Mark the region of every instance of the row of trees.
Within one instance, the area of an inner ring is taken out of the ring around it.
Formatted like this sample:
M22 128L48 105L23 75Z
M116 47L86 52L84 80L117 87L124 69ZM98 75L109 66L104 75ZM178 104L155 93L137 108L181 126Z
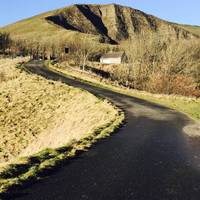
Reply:
M31 56L34 58L50 59L54 59L56 58L61 61L64 60L70 56L64 50L69 49L71 59L73 59L77 65L79 65L83 66L83 69L86 65L88 60L92 59L93 55L101 54L100 49L96 45L95 41L88 39L88 35L86 34L82 36L79 40L72 40L70 41L65 38L61 38L58 40L47 41L43 40L39 41L38 39L34 40L17 39L11 40L10 35L7 33L0 33L0 51L2 54L6 54L12 56Z
M4 53L8 54L11 56L26 56L28 55L34 57L32 58L52 59L50 58L55 59L56 58L61 61L65 59L68 55L68 52L66 52L66 49L69 49L70 55L75 61L78 64L85 66L87 62L89 57L95 50L95 46L93 41L89 41L86 36L77 41L69 41L65 40L55 41L42 42L44 41L39 42L38 40L29 40L19 39L11 40L8 34L2 34L2 39L0 42L0 50Z

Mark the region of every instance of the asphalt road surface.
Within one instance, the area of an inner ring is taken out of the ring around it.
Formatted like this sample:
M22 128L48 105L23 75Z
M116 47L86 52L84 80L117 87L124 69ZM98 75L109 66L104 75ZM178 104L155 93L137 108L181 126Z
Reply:
M84 89L98 96L107 98L125 111L126 115L126 123L117 133L106 139L102 140L95 145L88 151L71 160L52 174L40 181L25 188L16 190L11 193L9 199L32 200L200 200L200 172L194 163L192 150L186 141L186 137L183 131L183 127L196 123L184 115L173 110L139 99L96 87L74 80L69 79L65 77L40 66L29 66L29 70L45 77L49 79L58 80L70 85Z

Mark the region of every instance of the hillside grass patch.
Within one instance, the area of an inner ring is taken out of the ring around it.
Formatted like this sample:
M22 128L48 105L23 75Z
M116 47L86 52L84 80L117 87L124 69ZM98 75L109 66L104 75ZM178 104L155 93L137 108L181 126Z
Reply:
M6 59L0 60L0 72L5 73L5 79L1 82L0 89L0 105L1 111L0 119L1 123L0 130L0 145L1 149L0 154L0 193L6 192L9 188L33 181L43 176L53 169L57 165L63 163L62 161L74 156L79 152L87 149L99 139L107 136L120 126L124 118L124 113L106 100L100 99L86 91L66 85L60 82L50 81L36 75L29 74L18 67L16 68L17 63L26 61L29 59L16 58L18 59Z
M200 26L189 25L185 25L179 24L177 25L184 29L191 32L192 33L197 35L200 36Z

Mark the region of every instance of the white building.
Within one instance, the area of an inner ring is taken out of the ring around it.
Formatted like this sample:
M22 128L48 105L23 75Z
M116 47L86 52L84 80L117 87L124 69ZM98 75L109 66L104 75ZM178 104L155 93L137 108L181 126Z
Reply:
M100 63L105 64L121 64L126 62L127 61L127 57L125 53L126 52L111 52L113 53L108 53L103 55L100 59Z

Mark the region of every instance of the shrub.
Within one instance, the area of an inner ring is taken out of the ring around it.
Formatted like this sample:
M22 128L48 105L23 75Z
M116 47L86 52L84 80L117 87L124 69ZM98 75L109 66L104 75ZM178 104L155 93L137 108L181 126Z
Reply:
M193 78L191 76L178 74L174 75L163 74L159 73L155 73L153 74L152 74L146 86L146 90L153 93L173 94L175 94L187 96L199 96L199 91L196 89Z

